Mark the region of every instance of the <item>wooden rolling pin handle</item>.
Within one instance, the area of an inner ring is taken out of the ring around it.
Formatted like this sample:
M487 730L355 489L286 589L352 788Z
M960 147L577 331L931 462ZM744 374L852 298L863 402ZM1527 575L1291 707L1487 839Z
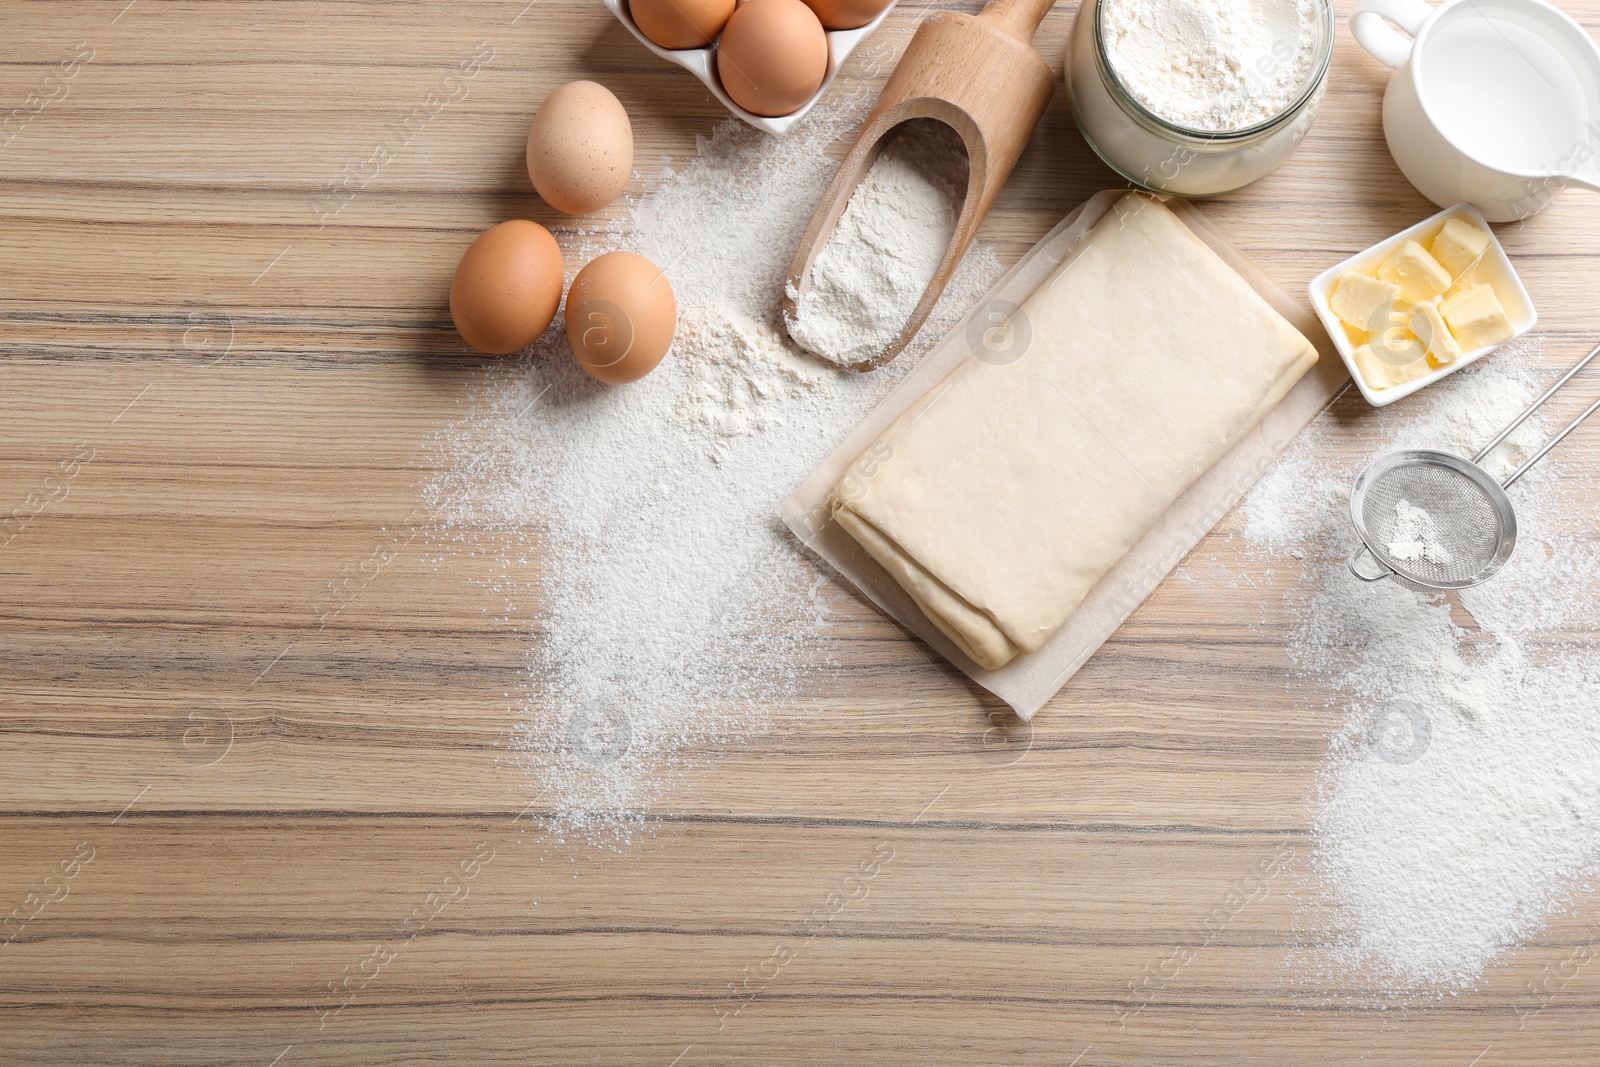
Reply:
M979 17L998 26L1024 42L1030 42L1034 32L1045 15L1053 5L1054 0L991 0L982 11Z

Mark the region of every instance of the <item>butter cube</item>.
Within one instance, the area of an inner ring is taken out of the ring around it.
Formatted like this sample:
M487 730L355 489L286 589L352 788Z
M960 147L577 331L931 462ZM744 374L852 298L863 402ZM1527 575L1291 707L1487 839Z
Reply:
M1430 249L1433 258L1451 274L1453 278L1458 278L1476 263L1490 243L1490 235L1476 226L1459 218L1448 219L1440 232L1432 241Z
M1463 349L1472 350L1501 343L1509 339L1514 332L1506 314L1491 285L1486 283L1475 285L1440 303L1439 310L1450 331Z
M1362 274L1349 273L1341 275L1329 298L1329 306L1342 321L1361 331L1374 330L1373 319L1378 313L1401 295L1400 286Z
M1450 287L1453 276L1420 243L1409 239L1383 263L1379 270L1379 276L1382 280L1399 286L1403 298L1418 303L1432 299Z
M1408 363L1395 363L1396 351L1380 342L1376 344L1369 343L1356 348L1353 353L1355 362L1362 377L1371 388L1384 389L1408 382L1427 374L1431 369L1426 358L1421 357L1421 345L1416 343L1417 358Z
M1411 331L1425 348L1428 356L1439 366L1450 364L1462 355L1462 348L1447 327L1438 309L1432 303L1424 303L1416 306L1409 323Z

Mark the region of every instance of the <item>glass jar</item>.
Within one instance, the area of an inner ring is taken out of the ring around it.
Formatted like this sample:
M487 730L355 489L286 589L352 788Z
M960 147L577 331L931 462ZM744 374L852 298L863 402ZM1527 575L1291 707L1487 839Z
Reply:
M1278 168L1308 132L1323 96L1334 36L1334 15L1330 0L1316 0L1318 38L1312 66L1290 104L1265 121L1241 129L1222 131L1187 128L1162 118L1141 104L1115 74L1105 49L1099 0L1082 0L1071 33L1066 70L1066 88L1075 120L1085 139L1106 164L1135 185L1153 191L1191 197L1215 195L1243 187Z

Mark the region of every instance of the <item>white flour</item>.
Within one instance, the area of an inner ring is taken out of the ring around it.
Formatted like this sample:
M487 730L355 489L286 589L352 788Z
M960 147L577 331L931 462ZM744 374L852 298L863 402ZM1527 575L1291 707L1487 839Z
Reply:
M1405 403L1362 413L1363 448L1344 462L1330 458L1334 441L1351 427L1325 417L1303 435L1246 499L1245 538L1257 553L1298 558L1303 581L1290 591L1291 706L1325 695L1341 719L1313 800L1316 839L1314 901L1331 906L1334 918L1312 960L1343 975L1366 973L1383 991L1454 990L1470 986L1503 952L1532 938L1600 868L1600 648L1580 639L1565 647L1550 642L1550 629L1584 630L1600 595L1594 501L1579 479L1561 477L1556 458L1548 458L1515 486L1522 541L1497 577L1459 595L1466 612L1453 620L1449 603L1384 582L1363 585L1348 574L1345 560L1357 541L1348 513L1348 490L1361 465L1374 454L1405 447L1437 447L1470 455L1537 394L1550 377L1525 370L1532 345L1514 345ZM1538 442L1546 430L1532 423L1517 433L1523 442ZM1492 474L1518 446L1515 441L1488 461Z
M1449 564L1454 558L1440 542L1440 535L1434 520L1426 510L1403 499L1395 503L1395 522L1388 547L1391 557L1404 561L1424 561L1437 564Z
M809 289L798 298L795 316L786 324L790 336L805 349L844 364L862 363L876 357L900 333L933 277L955 231L966 186L968 161L960 139L948 125L931 120L914 120L896 134L857 186L827 243L813 262ZM792 285L788 296L797 297Z
M1309 0L1104 0L1100 9L1107 54L1116 77L1146 109L1180 126L1211 131L1240 130L1271 118L1292 103L1315 61L1319 34L1316 5Z
M836 164L824 151L862 118L858 110L836 108L777 140L730 119L697 145L697 156L677 174L669 170L633 211L634 229L624 242L664 267L677 297L681 316L673 349L656 371L636 384L609 388L587 378L568 351L559 320L527 357L489 373L469 415L434 442L449 466L425 491L445 507L441 540L463 550L498 552L507 604L536 603L525 683L514 695L514 756L556 815L554 828L604 840L629 831L655 804L676 769L760 728L769 709L795 697L804 672L825 662L819 571L776 517L778 505L915 360L916 351L873 375L839 371L795 350L781 335L779 299L789 257ZM918 344L923 349L1000 274L992 251L974 247ZM594 250L569 249L568 263L583 263Z
M715 459L723 454L723 439L777 430L789 423L798 411L790 402L834 384L830 370L793 349L775 328L715 303L690 305L681 311L675 345L685 377L684 395L672 418L689 433L706 437Z

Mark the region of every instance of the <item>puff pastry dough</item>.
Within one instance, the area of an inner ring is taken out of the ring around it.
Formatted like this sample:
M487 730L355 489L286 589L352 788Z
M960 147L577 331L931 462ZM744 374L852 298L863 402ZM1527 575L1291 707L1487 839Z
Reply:
M971 356L892 424L848 471L831 497L836 520L908 593L933 623L979 665L992 670L1045 643L1100 578L1141 538L1176 498L1262 419L1318 358L1314 347L1166 207L1142 194L1128 194L1084 236L1070 257L1023 304L1013 328L1032 334L1019 359L1003 364Z

